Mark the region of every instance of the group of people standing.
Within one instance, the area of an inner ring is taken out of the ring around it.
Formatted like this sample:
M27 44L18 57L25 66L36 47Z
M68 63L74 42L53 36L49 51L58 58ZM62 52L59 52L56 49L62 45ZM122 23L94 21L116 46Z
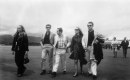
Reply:
M40 75L43 75L47 73L52 75L52 77L56 77L60 61L63 69L63 74L66 74L66 61L67 57L66 54L68 49L70 49L70 54L69 58L73 60L74 60L75 72L73 76L74 77L78 76L78 63L80 63L80 70L82 75L83 73L83 65L88 64L88 70L89 76L91 76L94 78L98 77L97 76L97 67L103 58L102 43L104 43L104 40L102 36L100 35L96 35L95 36L93 26L94 28L94 23L92 22L88 22L87 26L88 28L88 37L85 36L80 28L78 27L75 28L75 35L73 36L71 41L68 40L67 36L63 34L63 30L60 26L60 28L57 28L57 33L55 36L51 31L51 25L49 24L46 25L46 32L43 34L40 42L42 50L41 59L42 57L41 64L41 71ZM27 56L29 50L28 47L28 42L27 35L22 25L20 25L17 29L17 31L14 37L12 49L13 53L15 53L15 61L18 67L17 76L20 77L21 77L26 69L26 68L24 65L24 57ZM49 71L46 71L46 61L48 57ZM88 55L86 59L86 57L87 53Z
M116 39L116 37L114 37L112 42L111 45L112 43L112 48L114 56L114 58L117 58L117 54L118 48L122 47L123 53L123 58L126 58L127 56L127 51L129 44L129 42L125 36L124 39L120 44Z

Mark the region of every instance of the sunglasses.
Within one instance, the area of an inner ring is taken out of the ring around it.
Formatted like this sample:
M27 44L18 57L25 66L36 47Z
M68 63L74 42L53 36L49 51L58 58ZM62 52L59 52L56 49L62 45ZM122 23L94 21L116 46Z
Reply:
M93 25L87 25L89 27Z
M48 28L52 28L50 27L45 27Z

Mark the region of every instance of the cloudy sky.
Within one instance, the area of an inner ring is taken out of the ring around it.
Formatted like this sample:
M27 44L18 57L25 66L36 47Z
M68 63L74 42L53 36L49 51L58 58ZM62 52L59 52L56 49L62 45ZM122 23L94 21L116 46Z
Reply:
M124 32L127 31L127 32L130 31L130 1L128 0L0 0L0 34L14 34L18 25L21 24L23 25L28 33L39 34L45 31L45 25L49 23L50 24L52 25L52 31L55 32L57 27L61 27L64 29L64 33L69 35L74 33L74 28L78 26L79 27L83 30L84 33L87 33L87 22L92 21L94 22L94 29L99 33L101 33L108 36L114 33Z

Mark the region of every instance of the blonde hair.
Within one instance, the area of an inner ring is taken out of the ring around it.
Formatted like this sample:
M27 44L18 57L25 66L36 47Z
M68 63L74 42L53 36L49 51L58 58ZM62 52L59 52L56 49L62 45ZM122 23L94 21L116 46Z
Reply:
M22 31L22 33L25 33L26 35L26 33L25 29L23 25L18 25L21 27ZM17 36L19 32L18 33L18 28L16 32L14 35L15 36Z

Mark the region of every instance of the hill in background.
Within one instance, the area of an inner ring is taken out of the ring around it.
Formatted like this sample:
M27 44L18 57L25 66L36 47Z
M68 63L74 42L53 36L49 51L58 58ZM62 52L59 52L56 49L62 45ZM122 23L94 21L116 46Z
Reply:
M7 45L12 45L13 37L14 36L10 35L6 34L7 35L0 35L0 44ZM39 43L41 38L39 37L32 36L28 36L29 44L30 45L37 46L41 44Z

